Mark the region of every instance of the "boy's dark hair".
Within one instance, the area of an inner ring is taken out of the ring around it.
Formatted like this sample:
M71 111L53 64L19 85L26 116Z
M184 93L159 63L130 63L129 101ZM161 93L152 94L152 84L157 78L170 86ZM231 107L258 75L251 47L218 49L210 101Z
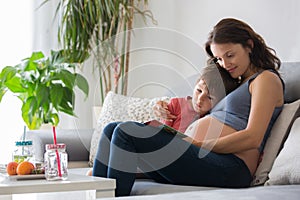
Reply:
M197 82L198 82L202 79L204 80L207 86L210 96L216 101L213 103L217 103L219 101L228 94L239 86L239 81L236 79L232 78L230 74L223 68L219 66L212 58L207 61L207 65L203 68L200 76Z

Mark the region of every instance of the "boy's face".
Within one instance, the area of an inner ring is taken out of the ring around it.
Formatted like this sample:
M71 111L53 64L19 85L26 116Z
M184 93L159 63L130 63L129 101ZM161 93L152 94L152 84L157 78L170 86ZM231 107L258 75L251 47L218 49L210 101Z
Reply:
M210 95L207 87L204 81L204 80L201 79L196 85L193 92L192 103L192 105L195 111L199 113L201 116L206 114L211 110L212 106L212 99Z

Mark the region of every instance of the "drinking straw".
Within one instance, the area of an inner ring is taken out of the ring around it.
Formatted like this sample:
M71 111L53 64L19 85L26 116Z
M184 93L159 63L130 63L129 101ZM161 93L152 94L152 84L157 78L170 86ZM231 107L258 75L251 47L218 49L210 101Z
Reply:
M22 141L23 143L25 141L26 135L26 126L24 126L23 134ZM24 155L24 145L22 145L22 155Z
M21 140L25 141L26 135L26 126L24 126L23 137L23 139Z
M57 144L56 135L56 130L54 125L52 128L53 132L53 137L55 146Z
M57 161L58 171L59 177L62 177L61 171L60 160L59 154L57 149L55 150L56 154ZM52 127L53 133L54 144L57 145L56 135L56 131L55 126Z

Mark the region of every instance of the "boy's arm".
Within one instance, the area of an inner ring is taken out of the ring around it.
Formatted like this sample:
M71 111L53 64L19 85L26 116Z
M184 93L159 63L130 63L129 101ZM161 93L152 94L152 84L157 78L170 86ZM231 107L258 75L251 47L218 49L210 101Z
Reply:
M170 113L171 114L177 117L178 115L177 111L176 113L176 108L178 108L180 106L178 100L178 98L172 98L168 104L167 106ZM174 121L175 120L167 120L161 119L160 121L165 124L169 126L173 127Z
M168 109L167 104L168 106L168 102L166 101L159 100L161 101L157 101L156 103L153 107L153 112L154 114L157 118L169 120L176 119L176 116L172 115Z

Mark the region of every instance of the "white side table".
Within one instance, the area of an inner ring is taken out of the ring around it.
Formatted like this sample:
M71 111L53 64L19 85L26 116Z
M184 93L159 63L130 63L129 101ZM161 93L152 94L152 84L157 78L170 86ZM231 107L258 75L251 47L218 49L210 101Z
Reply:
M12 199L13 194L38 193L63 192L70 191L91 191L89 199L109 197L114 197L115 193L116 183L114 179L110 179L83 175L69 173L67 180L63 181L47 181L46 179L28 180L11 180L10 178L2 176L0 183L0 200L7 199ZM68 199L68 197L65 198Z

